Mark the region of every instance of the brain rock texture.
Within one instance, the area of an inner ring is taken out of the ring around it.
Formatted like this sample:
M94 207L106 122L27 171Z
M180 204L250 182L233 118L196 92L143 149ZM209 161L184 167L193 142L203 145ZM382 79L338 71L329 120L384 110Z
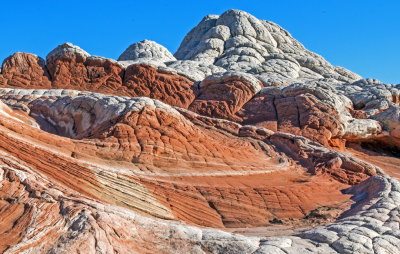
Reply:
M33 54L17 52L4 60L0 71L0 253L336 253L400 253L400 158L400 130L399 85L383 83L375 79L365 79L342 67L332 65L321 56L309 51L288 32L273 22L258 19L250 14L239 10L229 10L220 15L208 15L186 35L175 55L154 41L146 40L132 44L115 60L92 55L69 42L58 46L43 59Z

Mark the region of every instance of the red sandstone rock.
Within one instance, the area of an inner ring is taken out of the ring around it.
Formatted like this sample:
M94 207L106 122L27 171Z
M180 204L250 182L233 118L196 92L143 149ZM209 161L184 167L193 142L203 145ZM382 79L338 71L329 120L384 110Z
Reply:
M48 68L50 75L52 79L52 87L57 88L62 88L79 89L84 90L90 82L85 64L87 57L89 57L89 54L78 47L73 45L69 43L64 44L59 46L47 55L46 60L46 64Z
M186 108L191 104L195 97L195 89L193 86L193 82L182 76L166 72L160 71L153 67L148 65L131 65L126 69L123 86L120 90L119 94L125 94L132 97L141 96L157 99L170 105Z
M27 53L21 53L19 52L12 55L4 60L0 77L0 85L4 87L26 88L30 89L35 88L51 88L51 84L49 74L46 67L43 59L35 55Z
M239 120L235 115L236 112L240 110L242 106L254 96L259 91L254 87L258 85L260 89L260 84L252 84L252 82L234 74L227 77L223 76L211 77L209 79L205 79L200 85L199 94L190 106L189 109L199 114L209 116L237 121ZM257 83L258 81L252 81Z
M267 94L256 94L259 84L255 81L248 77L244 77L234 73L212 76L201 83L199 89L189 80L179 75L160 70L148 65L131 65L126 70L119 64L112 60L99 57L93 57L79 48L67 43L60 46L48 55L47 60L48 67L53 80L51 86L53 88L64 88L118 95L135 97L142 96L158 99L171 105L186 108L203 115L233 120L240 123L256 125L275 131L282 131L305 136L324 145L343 148L346 140L335 136L339 131L340 119L337 111L331 106L309 94L300 94L296 96L282 96ZM0 78L0 82L7 82L17 87L24 87L23 83L16 82L19 76L27 75L25 66L29 66L30 73L39 73L41 69L47 82L39 82L37 77L31 78L31 87L35 89L35 83L39 86L49 86L48 75L45 67L41 61L35 68L31 65L33 55L18 53L5 62L3 69L4 75ZM11 72L14 81L8 81L4 77L9 77ZM355 118L366 118L358 114Z
M334 141L331 142L331 138L336 136L339 131L340 123L338 112L331 106L323 102L310 94L301 94L294 97L279 97L267 94L258 94L247 103L243 107L237 114L242 120L243 124L252 124L270 129L276 131L281 131L303 136L327 146L333 145L341 146L342 142Z
M195 61L176 60L168 51L154 43L143 42L131 47L127 59L150 58L157 67L146 64L135 64L125 67L114 60L92 56L78 47L68 43L59 46L47 56L45 65L43 60L31 54L17 53L6 59L0 71L0 87L38 88L42 90L0 89L0 252L25 253L212 253L229 252L248 253L313 251L320 247L319 253L338 251L380 252L384 249L396 253L399 224L399 184L388 177L370 177L383 172L378 167L357 158L363 158L384 168L396 176L398 161L379 151L375 154L365 153L358 145L352 154L337 152L329 147L346 150L346 141L379 141L400 146L399 108L388 101L399 102L399 90L394 86L366 80L350 84L337 82L360 78L341 68L330 66L321 58L307 51L283 30L270 22L261 22L240 11L232 10L220 16L207 16L183 43L186 55L196 43L194 50L204 50ZM245 238L202 227L228 228L263 227L276 223L304 227L332 221L348 209L343 215L356 214L351 219L304 232L296 237L266 238ZM169 69L174 65L181 74L194 79L210 75L197 84ZM260 78L267 85L277 81L277 87L268 87L261 91ZM235 51L223 49L228 44L236 45ZM329 211L330 218L314 219ZM221 72L226 68L248 72ZM353 110L353 102L361 110ZM382 133L382 126L391 133ZM74 90L43 90L53 88ZM233 53L240 58L228 57ZM364 182L354 188L348 187Z
M49 70L53 80L52 88L77 89L75 90L100 92L110 94L117 94L117 89L121 88L124 72L124 68L116 62L109 59L98 57L86 56L76 53L73 54L51 57L48 61Z
M97 92L122 96L132 96L130 97L144 96L160 100L171 105L180 107L187 108L194 99L195 95L195 89L192 81L182 76L157 69L149 65L143 65L135 64L128 66L126 70L118 63L110 59L92 56L81 49L71 44L66 43L58 47L49 54L47 58L47 64L53 81L52 88L76 89L76 90Z
M115 94L116 89L121 88L124 71L123 67L114 61L113 60L100 57L91 56L87 53L79 48L67 43L62 45L61 45L51 52L47 57L46 63L49 69L50 74L52 78L52 88L58 88L75 89L83 91L95 91Z
M329 175L334 179L343 183L354 185L363 181L369 177L378 173L381 173L381 169L368 163L337 152L326 148L303 137L284 133L276 133L269 138L270 142L283 151L292 158L300 162L304 166L309 169L309 172L316 175L325 174Z
M121 87L124 72L123 68L118 64L110 59L103 58L99 57L88 57L85 62L85 66L87 70L88 79L91 81L88 85L87 91L98 91L103 93L114 94L117 88Z
M73 140L57 137L49 138L47 133L8 122L4 119L2 124L31 139L49 143L42 148L38 147L34 149L36 154L42 154L40 161L30 155L30 145L12 138L1 136L3 141L1 148L12 154L16 154L39 171L57 182L99 201L126 207L135 211L163 218L172 218L196 225L218 227L266 226L274 219L300 219L320 205L346 207L349 197L341 194L341 190L347 188L348 175L336 176L342 183L330 180L331 172L321 170L318 176L313 176L306 173L309 169L296 166L291 160L275 148L261 141L265 139L277 140L276 136L261 128L243 127L230 121L207 118L184 110L186 118L175 111L149 104L140 110L130 112L96 127L89 131L83 140ZM118 182L129 185L129 190L115 184L113 175L87 165L85 161L94 162L98 165L109 165L116 169L121 167L135 171L140 169L139 173L117 172ZM312 157L298 158L311 169L322 162ZM291 151L302 154L313 154L300 146L292 146ZM44 147L55 147L54 151L63 151L67 156L57 156ZM363 172L358 172L359 180L368 175ZM43 107L39 114L50 115ZM131 198L137 195L142 196L141 201ZM279 144L285 144L284 139L280 139ZM83 118L75 114L77 121ZM35 107L31 111L39 113ZM64 171L56 171L61 166ZM76 127L81 125L76 121Z
M368 117L364 111L359 110L349 109L350 112L353 118L362 119L367 119Z
M274 102L276 98L272 95L262 94L257 94L249 101L243 106L241 110L236 113L241 119L242 124L250 124L259 126L264 127L273 131L278 131L278 121L276 109Z
M56 248L50 243L66 244L58 248L77 251L84 246L94 246L96 241L102 244L110 240L114 249L146 249L147 244L141 242L132 232L117 224L141 228L130 219L118 217L112 207L124 208L150 217L179 220L192 225L223 228L265 226L276 220L295 221L301 226L308 226L306 217L321 206L344 210L351 204L350 195L343 194L343 190L375 173L375 168L325 148L304 138L292 135L275 133L264 128L251 125L243 126L235 122L203 116L184 109L175 109L160 102L144 98L128 99L86 94L72 91L61 96L62 92L48 92L49 96L41 90L22 97L23 91L14 96L10 94L4 100L15 108L21 103L27 107L28 111L12 110L1 103L0 132L0 152L7 154L0 156L0 165L8 165L1 182L0 193L6 202L0 203L0 212L7 220L0 224L0 230L7 231L0 247L2 251L11 247L38 248L40 242L44 241L40 248L45 251ZM40 118L60 127L54 129L56 134L72 125L77 139L53 135L36 128L35 119L40 126ZM23 237L40 235L27 247ZM21 176L13 172L28 172L28 180L21 180ZM131 236L132 242L122 241L120 235ZM64 99L61 104L52 103L58 96ZM46 240L37 232L48 231ZM158 236L149 235L144 238L158 240ZM17 158L20 162L13 164L10 158ZM27 112L34 116L29 122ZM26 228L38 228L34 233ZM101 105L95 103L103 98ZM18 196L18 203L12 198ZM64 109L57 111L62 104ZM26 232L22 238L20 232Z

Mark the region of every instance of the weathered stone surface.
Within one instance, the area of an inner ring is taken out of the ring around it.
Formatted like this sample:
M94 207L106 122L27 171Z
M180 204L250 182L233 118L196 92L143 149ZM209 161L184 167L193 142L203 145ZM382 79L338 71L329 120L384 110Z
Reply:
M106 205L95 198L89 198L69 185L60 184L52 180L54 176L45 173L45 164L25 166L24 159L14 157L9 147L6 152L1 152L0 184L2 203L1 217L8 219L1 224L2 230L7 230L7 234L2 234L1 248L9 253L18 253L22 251L41 252L79 252L84 247L88 252L114 250L121 252L141 252L182 253L203 251L212 253L217 252L262 253L273 250L277 253L299 253L303 252L318 253L351 253L355 251L371 252L376 251L390 251L396 253L399 249L399 241L398 228L385 227L389 221L395 221L399 216L392 212L398 210L398 205L393 198L400 189L399 183L387 177L374 177L363 183L348 190L356 196L360 202L349 212L349 216L336 222L307 231L297 236L264 238L239 236L213 229L198 228L175 222L146 217L115 205ZM9 142L14 139L15 145L23 141L28 147L31 143L15 137L2 140ZM70 158L76 166L83 168L85 164L74 158ZM42 153L56 152L37 146L36 151ZM388 215L381 221L382 216L376 217L377 213ZM107 170L100 165L95 165L97 169ZM58 152L58 157L67 159ZM102 173L97 176L106 179Z
M385 110L371 117L372 118L381 122L383 126L383 128L387 133L387 135L381 135L380 139L376 140L382 142L388 146L391 147L400 147L400 110L399 106L391 104L388 109Z
M153 41L143 40L143 41L130 45L121 55L118 59L118 61L126 61L131 60L146 59L163 62L174 61L176 60L174 56L164 47L160 45Z
M270 142L281 150L286 152L291 157L300 162L309 169L311 173L318 174L322 173L331 175L335 179L339 181L351 184L355 184L364 180L368 177L382 172L380 168L355 158L326 148L303 137L292 135L294 134L276 133L269 137Z
M397 226L393 227L386 227L382 224L390 225L387 221L398 220L396 216L391 215L390 211L397 208L392 199L387 195L388 193L395 194L399 187L399 182L388 177L373 177L362 183L348 190L355 194L359 201L353 209L347 212L346 217L334 223L301 233L301 237L329 244L336 251L340 253L348 253L361 252L365 253L386 252L397 252L400 245L400 238L392 236L400 230ZM386 208L388 204L394 204L388 209ZM389 216L381 216L382 213Z
M147 40L132 44L117 61L92 55L69 43L62 44L47 55L46 61L28 53L17 53L4 60L0 76L0 252L12 253L322 253L400 253L400 183L383 173L381 167L394 177L398 177L398 160L387 153L395 154L400 146L399 85L385 84L375 79L365 79L341 67L333 66L320 56L307 50L286 31L272 22L258 19L244 11L230 10L220 15L208 15L187 35L174 57L164 46Z
M126 96L146 96L161 100L169 104L186 108L192 103L191 109L205 115L229 119L246 124L251 123L271 129L303 135L323 144L343 148L345 140L374 140L381 132L381 125L375 121L366 119L389 108L389 104L398 102L398 92L396 86L383 84L378 81L369 79L348 83L342 82L355 80L357 76L341 68L331 66L319 56L306 50L285 31L273 23L259 20L247 13L241 11L231 10L220 16L208 16L188 34L177 53L178 61L163 47L154 42L146 40L132 45L120 58L121 62L99 57L94 57L78 47L68 43L59 46L48 55L47 64L53 80L51 88L70 88ZM268 69L267 74L262 71L252 71L242 66L248 60L238 61L233 55L250 49L254 47L259 50L249 58L263 58ZM221 72L226 76L243 77L252 84L251 92L246 92L243 86L237 88L214 85L218 82L225 83L229 80L221 76ZM296 74L287 74L292 67L301 72L308 68L308 73L326 70L331 74L302 77ZM185 76L192 80L204 80L199 84L214 83L208 87L204 86L201 92L196 91L201 87L191 86L191 82L179 75ZM259 91L257 79L266 84L284 84L276 88L268 87L257 95ZM224 42L223 50L214 57L212 51L218 40ZM216 64L219 60L228 62L230 67L238 64L244 68L228 67ZM265 78L274 79L277 75L285 79L279 78L277 82L265 82ZM389 144L388 138L378 138ZM233 70L241 72L223 72L226 70ZM300 82L287 86L294 81ZM317 80L324 77L331 79ZM266 110L262 109L265 104Z
M236 120L234 116L237 111L258 92L260 91L261 87L260 82L252 76L242 73L234 73L228 72L226 73L215 74L204 79L199 85L199 94L190 106L189 109L203 115L234 120Z
M42 175L65 186L54 195L49 187L21 187L57 204L64 193L77 192L92 198L90 208L79 198L79 205L72 204L51 211L57 216L51 218L58 221L62 217L66 224L56 224L48 229L52 237L59 239L57 245L38 245L40 238L27 242L13 235L22 227L17 226L7 237L5 248L14 253L26 248L33 250L78 250L85 241L88 249L95 245L88 242L88 236L104 248L150 250L149 244L155 241L167 252L185 252L197 247L196 242L201 242L201 248L210 251L264 251L268 250L301 251L306 248L313 251L333 252L338 251L369 250L373 248L394 248L383 240L375 240L365 247L356 247L360 239L349 234L346 239L337 232L342 222L336 222L337 226L307 232L289 242L284 237L259 243L260 239L233 235L214 230L204 230L179 224L175 230L180 236L161 237L163 230L172 230L173 224L135 215L134 219L112 212L126 207L132 211L124 210L124 214L135 212L151 214L156 217L177 219L200 225L227 226L259 225L261 218L297 218L296 209L290 207L302 205L302 212L316 208L311 201L331 206L330 200L334 194L336 203L341 194L335 194L339 185L317 177L304 183L305 177L292 181L293 177L300 177L292 173L283 178L291 182L287 186L270 172L264 178L257 169L281 166L281 170L289 166L282 162L294 160L303 165L314 174L331 175L333 179L355 183L380 171L373 166L325 148L304 138L243 127L232 122L229 134L224 134L230 123L225 120L213 120L187 113L183 115L169 106L151 99L108 96L70 90L24 90L2 89L1 98L8 103L27 105L30 113L45 131L50 124L55 134L81 139L76 141L58 137L50 141L44 132L30 131L28 127L8 118L2 118L2 125L11 129L15 134L7 138L2 135L2 148L7 152L3 159L19 154L19 160L27 161L33 169L24 172ZM396 224L391 223L390 216L381 216L380 206L387 208L386 202L378 202L367 211L362 206L381 193L387 193L388 185L382 185L379 181L360 186L378 186L354 189L356 197L368 193L368 198L358 199L359 204L347 213L355 214L345 220L357 225L357 213L361 211L375 220L385 222L364 227L387 231ZM40 161L29 160L30 152L21 148L32 146L32 141L18 138L18 135L48 141L47 145L35 148L36 153L44 155ZM142 237L130 236L131 241L104 241L102 236L114 239L115 233L129 235L137 233ZM26 227L32 227L32 215L25 209L19 220ZM255 139L268 139L271 145L251 144L247 133L256 133ZM117 160L124 163L110 171L105 161ZM29 205L44 207L41 200L31 196ZM332 248L325 244L309 246L314 241L332 241ZM55 175L51 172L65 164L64 173ZM280 206L273 208L274 201L270 193L276 193ZM316 197L316 188L324 189L328 195ZM112 231L106 230L100 235L93 229L113 227ZM214 122L213 126L220 126L219 131L202 127ZM349 229L356 233L355 228L344 226L339 233ZM3 111L12 116L12 111L3 105ZM226 185L221 180L229 176L230 184ZM232 136L234 128L243 138ZM136 174L128 173L129 168L143 173ZM292 201L283 203L285 195ZM14 201L7 200L11 210ZM170 139L154 139L168 135ZM282 177L285 173L277 171L276 175ZM117 222L125 227L111 226ZM126 230L134 226L138 231ZM207 163L201 163L206 154ZM15 168L18 164L6 162ZM280 155L277 151L285 153L288 157ZM6 177L2 177L3 181L11 181ZM121 146L116 144L132 144L128 146ZM182 244L187 247L175 249ZM278 163L271 158L280 158ZM5 171L4 176L8 176L10 171ZM190 143L182 144L186 138ZM260 183L269 182L268 187ZM214 164L219 163L217 172ZM189 144L197 149L187 148ZM133 144L141 144L136 149ZM95 145L96 153L91 153ZM192 151L188 159L186 153ZM97 158L93 165L93 155ZM48 220L39 220L46 224ZM189 201L190 207L184 206ZM235 181L235 187L230 186ZM388 236L388 240L395 241Z
M199 225L222 227L257 225L265 225L275 218L301 218L317 205L331 205L332 195L336 196L335 201L341 205L347 203L348 197L342 195L340 190L348 187L344 184L327 181L323 175L309 178L304 174L306 169L291 166L293 162L270 145L247 137L262 139L271 137L272 133L261 129L254 130L254 135L248 128L235 124L225 120L210 119L179 109L180 111L158 101L142 97L134 98L119 97L69 90L19 90L3 89L1 97L9 104L24 104L28 106L30 114L44 131L83 141L73 141L75 147L70 153L82 158L96 156L90 160L102 160L123 162L125 168L139 169L152 178L140 177L137 180L170 209L176 219ZM133 210L144 210L140 207L150 205L125 201ZM331 190L317 197L310 195L317 188ZM121 195L118 190L113 188L102 192L105 199L109 194ZM158 213L156 208L147 208L149 214ZM108 175L104 173L103 184L108 182ZM134 188L131 195L137 195ZM289 197L293 202L285 202ZM264 182L270 182L267 187ZM225 177L230 179L227 183Z
M0 78L0 85L3 87L33 88L44 88L46 89L51 88L51 84L49 74L43 59L33 54L17 52L4 60L2 67Z
M345 84L337 86L337 89L351 99L356 110L357 109L364 109L370 116L380 111L383 108L376 108L372 107L371 102L379 100L386 100L398 104L399 102L399 96L400 92L396 85L384 84L378 80L372 79L362 79L357 81L350 84ZM374 108L376 111L372 111Z
M126 69L123 86L120 90L119 94L126 95L134 97L139 96L144 96L162 101L170 105L186 108L191 104L194 99L197 92L197 89L190 80L182 76L160 70L148 65L131 65Z
M177 60L179 61L170 62L168 63L168 67L173 69L176 70L178 74L182 75L191 79L192 80L197 81L201 81L208 76L213 74L216 73L225 72L227 71L223 68L204 62L188 60Z
M82 91L90 91L123 96L145 96L161 100L171 105L183 107L187 108L194 98L196 88L192 86L193 82L177 74L174 70L166 68L156 68L150 65L141 65L136 62L128 64L126 68L118 62L114 60L96 56L91 56L86 52L78 47L70 43L66 43L59 46L47 55L47 67L42 59L34 55L25 53L17 53L11 56L4 61L1 75L0 76L0 85L4 87L60 89L74 89Z
M340 81L351 81L360 79L359 76L343 68L330 65L327 61L320 56L307 50L286 31L273 22L260 20L245 12L237 10L228 10L220 16L216 15L207 16L194 28L186 36L175 55L178 60L191 60L209 63L219 66L229 71L240 71L253 74L261 80L265 85L272 84L282 84L286 82L292 82L297 79L306 80L324 78L333 78Z
M78 90L94 91L100 91L104 93L109 93L113 94L117 88L119 88L121 85L124 73L123 68L114 61L110 59L94 56L90 56L86 58L85 66L87 71L88 79L88 84L80 84L81 88L78 88ZM54 82L53 88L73 88L71 87L63 87Z
M70 43L65 43L60 45L48 54L46 58L46 64L49 70L50 75L52 78L53 86L59 88L69 88L82 87L82 90L86 88L89 81L88 73L85 67L86 59L90 56L88 53L77 46L73 45Z
M346 139L368 139L373 138L380 134L382 129L380 124L376 121L369 119L359 119L353 118L347 109L352 106L348 104L347 98L336 94L332 88L325 82L302 83L298 83L282 88L274 88L268 87L263 89L240 109L236 115L242 119L238 121L247 124L253 124L267 128L276 131L282 131L304 136L320 143L326 146L336 146L343 147L343 141Z

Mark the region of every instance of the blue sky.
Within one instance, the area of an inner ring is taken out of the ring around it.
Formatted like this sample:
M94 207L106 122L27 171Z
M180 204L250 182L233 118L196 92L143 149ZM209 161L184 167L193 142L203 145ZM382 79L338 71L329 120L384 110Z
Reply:
M388 83L400 83L400 1L396 0L380 1L362 0L323 0L283 1L273 0L255 1L249 0L211 1L207 0L199 1L122 1L118 0L78 1L32 1L2 1L0 5L1 38L0 47L0 61L16 51L29 52L43 57L59 44L69 41L92 54L116 59L132 43L146 39L153 40L165 46L174 54L185 35L193 27L207 14L220 14L229 9L239 9L249 12L258 18L272 21L277 23L287 30L310 50L320 54L333 64L343 66L365 77L376 78Z

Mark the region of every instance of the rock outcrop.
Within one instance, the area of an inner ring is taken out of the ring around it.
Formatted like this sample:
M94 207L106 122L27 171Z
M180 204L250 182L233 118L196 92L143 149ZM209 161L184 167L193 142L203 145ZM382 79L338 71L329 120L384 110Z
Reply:
M248 128L237 125L237 130L228 132L222 128L216 129L209 123L197 119L202 117L188 111L184 114L169 106L156 100L142 97L132 98L120 97L65 90L3 90L1 96L8 105L24 105L41 129L54 134L74 139L74 148L67 152L77 158L106 163L117 161L123 164L126 169L141 170L137 173L123 173L134 178L170 209L176 219L199 225L219 227L234 226L263 225L276 218L302 218L304 214L322 204L329 205L333 195L337 197L334 202L345 203L348 198L340 193L340 189L347 188L346 184L358 182L370 175L377 174L373 168L360 169L353 180L339 176L340 181L332 184L323 176L308 177L306 172L311 172L315 162L305 158L305 168L296 166L292 160L273 146L261 141L267 138L275 141L275 136L259 130L259 137L250 138ZM317 188L329 189L329 194L311 198L310 193ZM289 203L275 204L281 192L296 201ZM124 201L127 206L138 211L149 205L128 201ZM282 174L286 175L285 180L273 180ZM296 147L296 151L316 149L310 148ZM103 179L97 188L101 188L108 181ZM108 196L108 190L102 189L104 199ZM88 186L86 192L98 192ZM153 214L152 209L146 208L146 213ZM326 156L327 161L338 156ZM265 180L271 183L267 186L263 185ZM236 182L238 186L232 186L228 183ZM79 182L91 180L83 178ZM191 211L196 204L196 212ZM155 213L157 217L166 216ZM77 177L75 172L69 172ZM150 203L152 199L146 198ZM227 183L226 176L230 179Z
M254 97L248 103L244 105L237 115L242 118L243 123L256 125L265 127L275 131L277 130L307 137L326 146L337 146L342 147L341 143L346 140L357 139L370 139L375 137L382 132L381 124L375 120L369 119L360 119L354 118L349 112L352 106L348 98L336 94L334 89L326 82L322 81L317 81L310 83L295 83L289 86L283 88L275 87L267 87L263 89Z
M135 97L138 96L145 96L158 99L171 105L187 108L194 99L196 90L192 81L182 76L178 75L172 70L160 68L156 66L145 64L129 64L127 67L120 63L114 60L96 56L91 56L86 52L78 47L70 43L66 43L59 46L48 54L45 65L44 60L34 55L25 53L17 53L4 60L1 77L4 81L0 84L3 87L49 89L73 89L81 91L87 91L100 92L106 94Z
M23 53L17 52L4 60L1 71L0 80L0 85L5 86L20 88L42 88L47 89L51 88L50 77L47 68L43 59L35 55L27 53Z
M156 42L146 40L133 44L116 60L91 55L77 46L67 43L58 46L43 59L29 53L16 53L4 60L0 74L0 252L11 253L302 253L400 253L400 183L396 179L400 174L385 158L392 161L400 146L400 127L399 86L363 78L345 68L333 66L320 56L307 50L285 30L272 22L258 19L244 11L230 10L220 15L208 15L188 33L174 55ZM375 158L360 150L375 152ZM388 169L389 177L378 165Z
M327 61L320 56L307 50L286 31L273 22L260 20L249 14L238 10L229 10L220 16L214 15L207 16L194 28L187 35L175 55L178 60L191 60L209 63L223 68L230 71L241 71L253 74L266 85L273 84L281 84L298 80L304 80L324 78L332 78L344 82L360 79L359 76L343 68L330 65Z
M197 92L197 87L193 86L193 82L182 76L147 65L138 65L131 65L126 68L124 80L122 87L118 93L134 97L137 96L144 96L162 101L170 105L176 106L184 108L188 108L194 99Z
M125 61L146 60L150 60L162 62L176 61L175 57L164 47L160 45L153 41L143 40L143 41L130 45L121 55L118 59L118 61Z
M199 113L203 115L234 120L234 116L237 111L257 93L261 90L261 85L259 81L252 76L239 73L225 72L227 73L220 73L212 75L203 80L199 85L199 94L190 106L190 110Z

